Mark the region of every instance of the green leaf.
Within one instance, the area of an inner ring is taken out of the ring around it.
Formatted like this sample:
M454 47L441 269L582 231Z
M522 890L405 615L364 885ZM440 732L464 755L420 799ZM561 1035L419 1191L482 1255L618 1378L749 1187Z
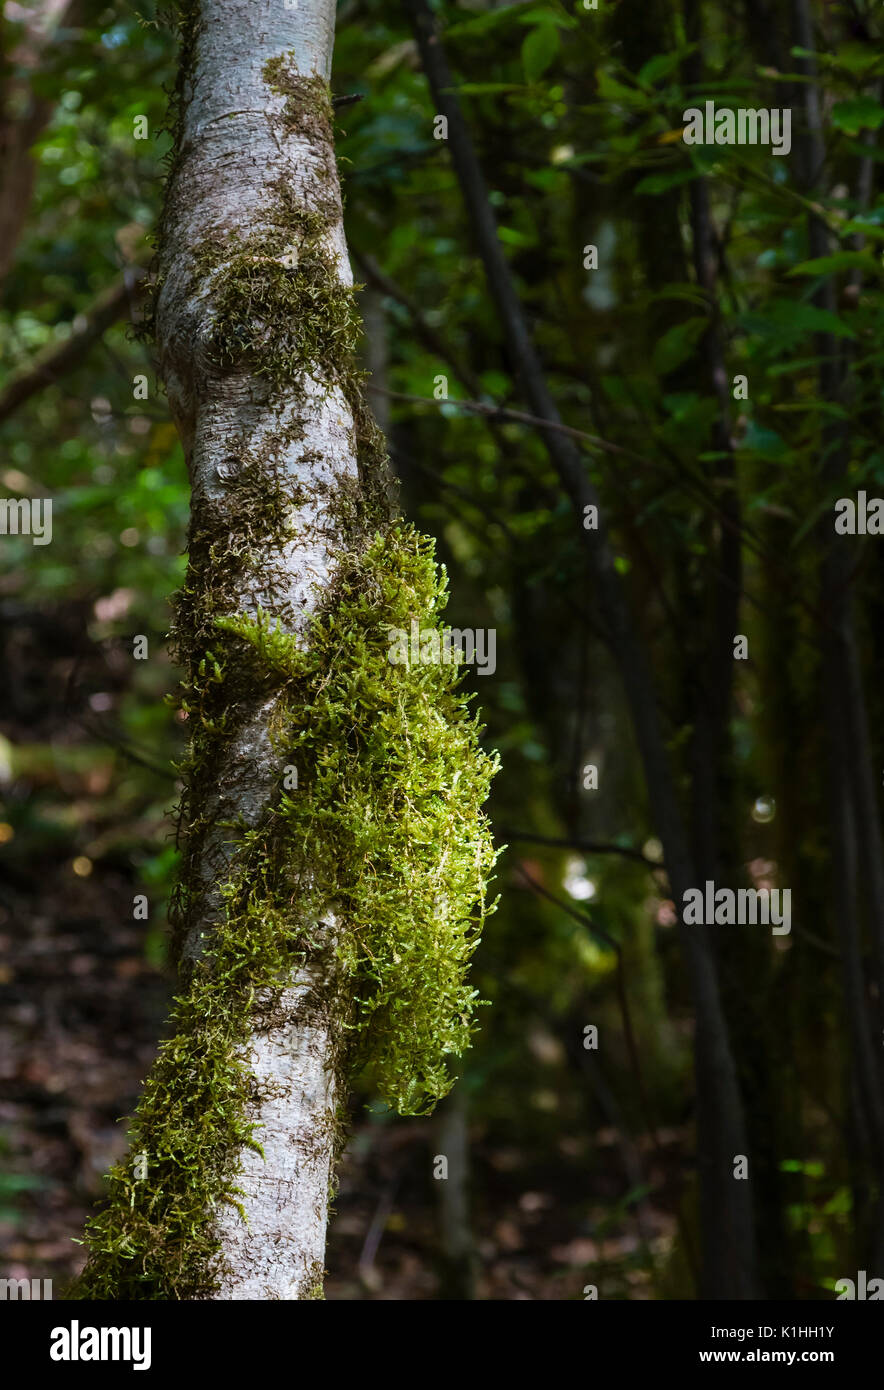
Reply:
M708 326L708 318L704 317L693 317L673 326L660 338L653 352L653 362L656 370L664 374L672 371L691 356L698 342Z
M802 1173L808 1176L817 1177L824 1177L825 1170L824 1165L816 1160L788 1160L781 1160L779 1167L782 1172L789 1172Z
M691 45L681 49L671 52L656 55L645 62L637 74L637 80L644 86L650 86L660 78L669 76L672 72L676 71L685 57L696 49L696 45Z
M618 82L607 69L600 69L597 74L597 88L599 96L605 101L622 102L631 105L647 106L649 99L646 93L624 85Z
M857 137L852 137L845 135L843 139L843 144L846 151L862 159L869 159L878 163L884 163L884 148L868 143L864 143Z
M654 303L662 301L674 301L688 303L693 307L705 310L708 304L708 300L702 291L694 284L682 282L672 282L656 293L650 296L648 303Z
M834 56L835 63L840 67L852 72L865 72L882 64L882 54L879 47L873 44L870 48L869 43L852 42L839 47Z
M536 245L536 237L527 234L515 228L500 225L498 228L498 235L501 241L505 244L521 248L528 247Z
M485 12L447 27L445 31L446 39L458 37L475 37L487 35L493 30L515 24L551 23L561 28L577 29L579 21L562 7L556 5L552 7L536 4L534 0L526 0L526 3L502 6Z
M635 192L639 194L657 194L686 183L702 176L702 171L691 167L675 170L665 173L654 174L644 178L636 185Z
M836 337L855 338L855 331L836 314L799 300L779 299L769 303L764 312L751 312L738 316L738 321L746 332L757 335L766 341L769 347L775 347L778 352L787 351L800 342L808 333L831 334Z
M832 124L849 135L858 135L862 129L878 130L884 120L884 107L870 96L860 95L835 104L831 113Z
M529 85L537 82L553 61L559 51L560 39L558 29L553 22L544 21L531 31L523 41L521 49L522 60L526 81Z
M515 92L525 90L520 84L504 83L465 83L453 89L460 96L470 96L495 95L507 92Z
M462 21L446 28L446 39L470 36L474 37L484 35L495 29L520 21L527 16L532 17L538 14L538 6L531 0L526 3L502 6Z
M741 451L748 451L771 460L781 459L789 453L789 447L784 439L774 431L759 424L755 420L750 418L743 438L740 444Z
M881 268L879 262L868 252L846 251L801 262L788 272L789 276L809 276L826 275L843 270L858 268L869 274L879 273Z
M884 241L884 228L879 223L874 213L859 215L838 227L838 235L842 237L849 235L858 235Z
M865 73L876 67L882 60L882 54L874 47L870 48L868 44L856 43L844 44L835 54L824 52L818 52L797 46L790 49L791 56L815 59L819 67L840 68L855 73Z

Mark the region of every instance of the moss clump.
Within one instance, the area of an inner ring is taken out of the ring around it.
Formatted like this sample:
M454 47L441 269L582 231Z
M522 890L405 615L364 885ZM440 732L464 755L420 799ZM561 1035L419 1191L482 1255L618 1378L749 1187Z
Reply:
M257 1020L314 948L315 925L332 904L342 926L336 949L345 983L341 1065L368 1069L381 1096L405 1114L425 1113L452 1086L447 1059L460 1055L470 1042L477 996L464 979L486 912L484 890L495 856L482 806L497 762L483 753L454 665L393 666L388 659L390 628L439 627L446 586L433 561L433 543L406 526L390 526L345 562L303 645L264 615L220 618L213 677L220 686L248 651L279 698L273 739L281 761L299 768L299 790L281 793L257 826L241 834L222 891L224 910L173 1012L174 1037L163 1044L134 1119L133 1151L148 1154L148 1181L137 1181L126 1162L111 1171L109 1200L86 1228L93 1256L72 1293L85 1298L182 1299L208 1296L218 1285L220 1252L211 1221L219 1202L237 1202L237 1157L244 1145L259 1147L249 1113L255 1082L239 1051Z
M271 118L282 134L303 136L310 144L308 189L294 189L283 177L268 183L270 195L259 226L245 236L234 230L214 233L193 249L193 287L208 287L212 322L207 348L208 359L219 371L239 370L268 379L273 397L308 371L327 384L344 381L344 364L351 363L362 328L354 288L342 282L333 247L333 235L342 217L334 150L333 111L328 83L316 75L304 76L295 71L293 56L284 54L265 63L263 78L274 95L286 97L283 110Z
M221 370L239 369L267 379L276 390L297 380L308 369L325 379L338 379L341 363L353 356L362 329L354 289L341 283L335 262L327 247L328 222L323 213L296 207L284 190L272 215L277 225L244 238L232 233L220 242L209 242L196 249L194 260L200 279L211 278L212 329L207 347L210 357Z
M451 1080L444 1060L468 1047L475 996L464 977L481 928L485 883L495 857L482 808L497 764L479 748L477 724L467 715L468 698L457 690L458 667L441 663L403 667L389 663L390 628L438 628L446 590L432 559L433 543L406 526L378 536L363 557L338 578L334 603L314 625L306 650L264 616L220 620L221 627L252 645L262 666L280 678L286 718L276 740L281 759L299 767L299 790L283 794L275 811L279 834L298 868L293 892L311 920L334 901L346 927L339 951L346 974L357 983L352 1065L368 1065L380 1095L403 1114L420 1114L450 1089Z
M314 151L333 147L334 113L330 89L326 81L318 74L304 75L299 73L295 65L297 55L286 53L268 60L263 67L262 74L265 83L274 94L286 97L281 119L288 132L303 136L311 141Z

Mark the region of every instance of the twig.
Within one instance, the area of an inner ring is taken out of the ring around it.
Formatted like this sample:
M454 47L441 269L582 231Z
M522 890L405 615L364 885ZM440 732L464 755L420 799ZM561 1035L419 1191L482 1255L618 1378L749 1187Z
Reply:
M45 387L56 382L67 373L81 365L86 351L123 315L127 308L140 294L147 271L143 266L128 267L119 281L101 294L84 314L77 316L69 336L64 342L52 345L40 352L31 363L12 378L0 392L0 423L12 415L14 411Z
M584 853L602 855L609 854L618 855L640 863L652 870L665 870L665 864L661 861L652 860L640 851L608 842L597 842L571 838L547 836L500 827L500 833L507 842L511 841L541 844L552 847L571 848Z

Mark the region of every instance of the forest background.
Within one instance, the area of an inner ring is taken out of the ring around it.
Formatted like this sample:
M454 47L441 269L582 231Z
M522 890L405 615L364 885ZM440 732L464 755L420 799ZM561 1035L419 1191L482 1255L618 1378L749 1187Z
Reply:
M717 1165L724 1194L735 1188L701 1101L710 1030L734 1061L759 1288L772 1298L822 1299L860 1268L884 1276L884 881L879 800L882 770L881 552L876 538L835 533L836 500L882 491L882 21L869 4L785 3L443 4L434 11L453 76L429 87L409 7L347 0L339 6L332 90L340 99L338 141L348 241L362 300L372 406L387 436L404 512L435 538L450 579L449 623L497 630L495 673L466 672L501 767L489 807L499 844L498 907L475 959L474 985L489 1004L455 1090L432 1119L399 1119L359 1089L329 1240L327 1298L565 1298L695 1298L707 1219L698 1200L698 1169ZM170 597L182 581L189 501L185 464L147 345L134 338L170 139L163 126L176 63L174 33L154 3L5 3L0 121L0 481L4 497L53 499L52 544L0 537L2 1066L0 1208L5 1275L65 1280L83 1263L78 1238L155 1052L174 985L165 966L165 912L177 861L168 818L187 731L175 708L176 672L165 649ZM705 976L677 928L673 882L679 846L697 881L791 890L792 932L716 927L707 935L720 1028ZM685 145L683 112L705 105L792 110L792 149ZM488 276L495 257L477 232L477 204L486 207L561 421L553 429ZM592 532L561 441L577 454L607 518L626 629L619 630L586 551ZM488 188L478 187L438 120L454 92ZM623 673L636 645L646 653L645 705ZM438 1153L466 1155L453 1183L433 1179ZM661 727L658 759L647 719Z

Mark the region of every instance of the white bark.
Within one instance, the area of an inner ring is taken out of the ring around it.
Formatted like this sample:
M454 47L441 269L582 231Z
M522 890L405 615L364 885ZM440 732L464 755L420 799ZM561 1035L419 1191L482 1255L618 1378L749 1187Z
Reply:
M164 380L188 456L195 511L221 507L234 470L273 443L278 466L292 492L295 527L295 538L263 559L287 576L272 605L260 570L244 575L232 612L254 613L259 605L280 614L287 629L301 634L334 570L334 554L343 541L332 503L342 481L358 476L352 414L339 385L307 376L280 399L268 399L267 383L244 372L218 371L205 347L211 324L211 277L194 287L194 248L233 231L242 239L270 229L268 212L277 197L271 185L282 178L306 211L340 200L334 159L308 134L296 134L282 117L286 99L272 92L261 71L268 60L289 54L288 68L304 76L330 76L335 0L301 0L291 9L280 0L202 0L179 158L161 245L162 290L157 307L157 334ZM224 1263L219 1299L294 1299L314 1295L324 1256L329 1185L332 1177L336 1023L333 992L327 988L330 956L300 972L267 1022L255 1025L247 1049L259 1086L253 1114L266 1157L242 1151L245 1223L232 1207L215 1217ZM282 770L267 735L273 700L255 706L219 765L213 815L237 814L253 825L280 784ZM221 880L228 850L217 832L205 845L201 872L207 891L184 951L193 957L215 922L220 905L211 888ZM352 283L340 214L328 230L328 251L334 256L342 284ZM297 419L303 431L295 443L279 432ZM325 936L335 928L329 911Z

